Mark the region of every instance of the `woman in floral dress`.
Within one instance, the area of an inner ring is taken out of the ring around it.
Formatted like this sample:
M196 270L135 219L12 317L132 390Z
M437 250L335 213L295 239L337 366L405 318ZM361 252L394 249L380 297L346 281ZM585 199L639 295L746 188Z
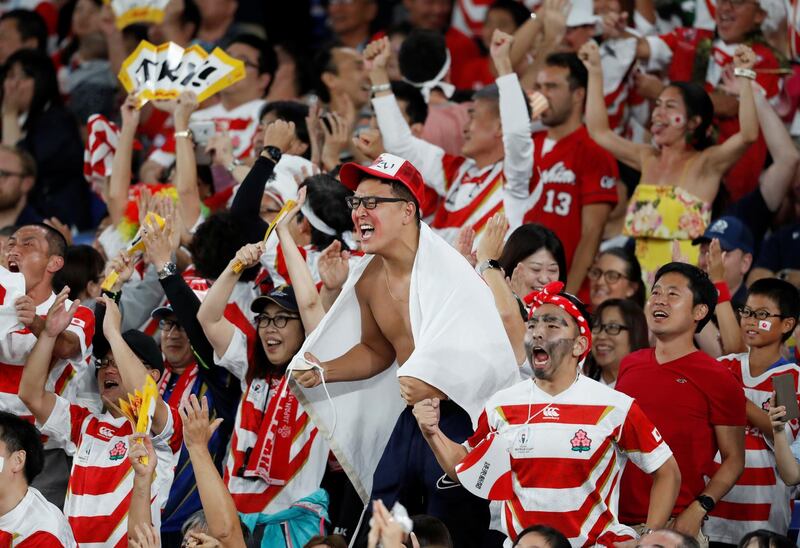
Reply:
M740 131L721 144L713 146L709 137L714 110L710 97L700 85L674 81L663 90L656 102L651 117L652 144L638 144L622 138L610 129L603 94L603 78L598 48L593 41L581 47L579 54L589 73L587 96L586 123L591 137L620 161L642 173L641 178L629 202L623 233L636 239L636 254L641 264L644 282L650 288L655 271L662 265L672 260L674 240L678 242L681 254L696 265L698 249L690 244L693 239L702 235L710 221L711 205L717 194L722 176L743 154L758 137L759 129L751 82L756 77L752 68L757 57L748 46L740 46L736 51L734 61L736 78L740 88L739 107Z

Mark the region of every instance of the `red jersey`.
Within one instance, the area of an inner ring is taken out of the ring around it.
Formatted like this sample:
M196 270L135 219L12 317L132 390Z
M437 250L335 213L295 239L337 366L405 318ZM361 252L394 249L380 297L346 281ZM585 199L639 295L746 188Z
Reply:
M623 358L615 389L634 398L661 433L673 452L682 474L681 488L672 515L679 515L705 488L705 478L712 476L715 469L714 458L718 450L714 429L715 425L746 426L745 398L741 387L729 370L703 352L697 351L670 362L659 364L655 356L655 349L643 349ZM623 523L640 524L646 522L652 478L629 466L623 473L620 494L620 518Z
M563 244L568 270L581 237L583 206L596 203L616 204L618 199L616 185L619 174L617 164L612 155L603 149L591 139L585 125L555 143L547 138L547 131L533 133L534 150L533 175L530 181L530 191L533 204L522 219L526 223L539 223L555 232Z

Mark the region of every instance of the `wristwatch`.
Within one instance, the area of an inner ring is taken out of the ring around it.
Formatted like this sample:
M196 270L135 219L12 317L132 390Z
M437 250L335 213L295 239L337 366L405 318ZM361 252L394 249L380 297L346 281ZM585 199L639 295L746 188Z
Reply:
M271 160L276 164L279 162L282 156L282 151L278 147L272 146L266 146L262 152L262 156L263 156Z
M177 273L177 267L175 263L171 262L167 262L162 269L157 272L159 280L162 280L168 277Z
M478 273L482 276L484 272L488 269L493 269L502 270L502 267L498 261L493 259L489 259L481 263L477 268Z
M190 128L185 130L179 131L175 131L174 133L174 137L177 138L182 138L193 139L193 133Z
M698 502L705 511L707 513L711 512L714 508L716 504L713 498L705 494L701 494L694 499Z

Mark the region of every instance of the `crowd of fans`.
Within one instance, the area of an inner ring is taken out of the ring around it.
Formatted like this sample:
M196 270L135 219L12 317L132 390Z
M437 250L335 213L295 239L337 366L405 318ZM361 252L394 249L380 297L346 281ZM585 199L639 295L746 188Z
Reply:
M797 0L297 0L168 0L161 23L116 24L117 0L9 0L0 2L0 77L3 83L0 156L0 547L372 547L798 546L794 486L800 483L800 21ZM145 103L125 91L115 75L142 40L222 50L243 64L245 76L199 104L195 93ZM144 433L129 419L125 401L154 380L158 390Z

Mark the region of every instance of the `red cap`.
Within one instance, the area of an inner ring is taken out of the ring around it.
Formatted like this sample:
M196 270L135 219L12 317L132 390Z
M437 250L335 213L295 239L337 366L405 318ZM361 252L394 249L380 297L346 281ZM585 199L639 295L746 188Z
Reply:
M402 158L384 152L369 166L363 166L356 163L347 163L342 166L339 173L340 180L344 186L351 190L355 191L359 183L366 175L386 180L393 180L402 183L414 196L418 205L422 203L424 184L422 176L410 162Z

